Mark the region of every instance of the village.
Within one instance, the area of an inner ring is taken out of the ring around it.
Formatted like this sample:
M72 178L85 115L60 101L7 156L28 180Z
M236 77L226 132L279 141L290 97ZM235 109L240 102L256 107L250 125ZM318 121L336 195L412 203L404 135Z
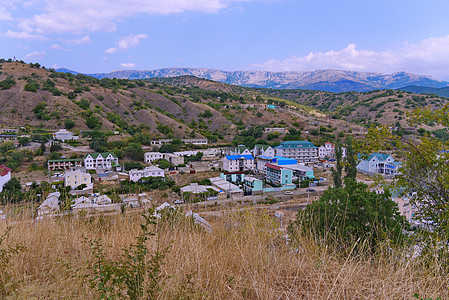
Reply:
M150 147L144 147L144 165L134 161L121 162L114 152L96 153L87 148L69 146L71 141L79 141L80 137L65 129L53 133L49 145L56 145L69 150L71 158L67 158L69 154L55 159L48 159L42 176L31 181L21 181L26 191L43 184L47 189L40 189L36 196L39 200L35 215L37 220L62 216L69 213L82 216L100 213L118 213L126 210L140 210L151 206L166 207L181 207L203 213L224 207L231 208L238 204L244 205L267 204L263 208L272 208L276 217L290 213L290 218L294 218L294 211L302 208L311 201L316 200L327 187L332 184L332 175L331 168L335 167L335 145L329 142L318 147L309 141L285 141L276 146L265 144L256 144L251 150L244 145L233 147L215 147L206 139L184 139L179 142L190 146L190 150L167 152L154 151L165 145L172 143L172 139L152 140ZM361 180L372 184L370 176L381 175L386 178L392 178L397 174L400 164L390 154L374 153L365 159L361 159L357 167ZM399 210L412 223L415 210L409 203L409 199L396 193L393 198L399 205ZM1 166L0 191L15 175L8 166ZM2 139L16 141L20 138L12 128ZM7 217L7 208L2 214L2 219ZM342 148L342 157L346 156L346 149ZM377 186L372 189L381 190ZM83 158L73 158L77 155Z

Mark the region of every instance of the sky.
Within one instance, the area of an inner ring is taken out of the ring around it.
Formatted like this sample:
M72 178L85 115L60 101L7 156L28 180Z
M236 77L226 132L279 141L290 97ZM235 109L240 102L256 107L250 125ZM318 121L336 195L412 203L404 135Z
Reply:
M0 58L14 58L55 68L62 67L85 73L96 73L127 69L146 70L175 67L211 68L224 70L303 71L322 69L332 69L389 73L402 71L427 75L443 80L449 80L449 1L441 0L202 0L0 0Z

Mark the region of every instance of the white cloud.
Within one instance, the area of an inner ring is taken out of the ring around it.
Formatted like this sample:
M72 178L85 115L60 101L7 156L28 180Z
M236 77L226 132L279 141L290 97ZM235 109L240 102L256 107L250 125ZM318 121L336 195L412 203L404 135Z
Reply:
M36 34L32 34L28 32L23 31L19 32L8 30L7 32L3 34L4 36L12 38L21 39L30 39L43 40L47 40L49 39L41 35Z
M86 43L91 42L91 40L89 36L87 35L84 36L78 39L73 40L69 40L65 41L68 43L75 44L82 44Z
M35 51L30 53L29 53L23 58L26 60L37 60L42 59L45 55L46 54L45 51L37 52L39 51Z
M133 0L122 1L100 0L34 0L32 5L41 9L40 13L35 14L30 17L20 18L18 26L22 31L39 34L62 33L83 33L101 30L106 31L112 31L116 29L116 22L120 21L138 14L161 14L165 15L179 13L186 11L200 11L210 13L215 13L224 8L228 7L231 2L246 1L244 0Z
M63 47L58 44L53 44L51 45L50 45L49 49L54 50L61 50L69 52L72 50L70 49L68 49Z
M9 21L13 20L13 19L10 14L6 9L7 8L1 7L0 8L0 21Z
M135 64L131 63L122 63L119 65L125 68L134 68L135 66Z
M355 44L350 44L343 49L335 51L333 50L325 52L311 52L305 56L294 56L282 60L274 59L253 66L260 70L277 71L311 70L320 69L344 69L358 71L369 71L387 73L402 71L433 75L431 76L449 78L449 36L444 37L425 39L413 44L406 43L396 48L383 51L361 50L357 49Z
M105 50L106 53L111 54L117 52L117 48L110 48Z
M116 52L120 50L125 50L129 48L133 47L139 44L141 40L146 39L148 36L145 34L132 34L130 35L119 39L117 43L118 46L115 48L110 48L105 50L105 52L111 54Z

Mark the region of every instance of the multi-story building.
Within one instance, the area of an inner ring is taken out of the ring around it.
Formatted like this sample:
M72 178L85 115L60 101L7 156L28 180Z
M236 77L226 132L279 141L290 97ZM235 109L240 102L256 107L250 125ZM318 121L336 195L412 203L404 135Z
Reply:
M253 156L255 157L262 156L266 156L271 157L275 156L275 153L274 148L268 145L258 144L256 144L253 150Z
M243 189L246 195L247 194L258 194L263 192L263 181L259 179L253 177L247 176L244 177L243 185Z
M67 172L64 175L64 182L66 187L69 186L73 189L74 189L83 184L84 184L89 188L91 184L91 174L82 171L78 169L78 170Z
M48 169L52 171L55 170L69 170L73 168L78 168L82 167L82 159L57 159L53 160L48 160Z
M308 141L285 141L287 142L282 142L279 146L275 147L275 152L276 156L280 156L282 157L295 159L299 162L314 162L318 160L318 148L312 143Z
M264 130L265 133L279 133L281 134L289 132L287 128L279 127L266 127Z
M164 157L164 153L156 152L148 152L144 154L144 161L147 163L152 163L152 162L157 160L165 158Z
M332 143L328 142L318 148L318 155L320 159L331 158L335 158L336 154L335 151L335 147ZM346 157L346 148L342 147L342 157Z
M276 156L267 156L261 155L256 158L256 168L258 172L265 175L266 173L266 164L269 163L281 165L294 165L298 162L294 159Z
M0 193L3 189L3 187L7 182L11 180L11 175L12 169L9 168L3 165L0 165Z
M385 175L395 175L398 173L398 169L401 163L395 161L393 157L389 154L377 153L372 153L366 160L362 160L357 166L357 170L362 173L375 174L375 173Z
M238 145L238 146L231 150L230 153L232 155L251 155L251 151L244 145Z
M105 153L90 153L85 155L84 160L84 166L88 169L92 169L101 168L110 169L114 167L119 167L118 161L118 157L113 153L111 152L107 152Z
M184 156L178 156L174 154L170 153L164 153L164 159L165 159L173 165L176 166L180 166L178 165L184 164Z
M182 142L186 144L202 145L206 145L208 144L208 140L199 138L200 139L181 139ZM154 146L170 143L172 142L172 139L161 139L159 140L153 140L151 141L151 145L156 145Z
M250 171L254 170L254 158L252 155L248 154L249 155L226 155L223 159L223 169L229 172L237 172Z
M292 184L292 170L284 168L284 167L277 165L269 163L267 163L266 166L267 172L265 177L267 182L272 184L281 186L290 185Z
M78 136L76 136L71 132L65 129L62 129L54 133L53 134L53 139L56 140L64 141L69 140L77 140L78 138Z
M149 166L151 167L146 167L142 170L133 169L129 171L129 180L132 181L136 182L142 178L145 177L165 177L164 170L158 167L154 166Z

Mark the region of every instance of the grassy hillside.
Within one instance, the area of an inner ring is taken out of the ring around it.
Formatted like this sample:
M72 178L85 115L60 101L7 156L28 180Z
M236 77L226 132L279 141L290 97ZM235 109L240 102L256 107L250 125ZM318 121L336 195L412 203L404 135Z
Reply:
M267 139L271 142L280 142L285 136L260 133L266 127L279 127L292 128L296 130L290 139L309 139L319 144L362 131L361 127L377 124L408 126L405 119L406 113L417 107L428 105L438 107L448 102L446 97L416 95L406 92L389 90L364 93L349 92L345 93L336 93L302 90L281 90L249 88L234 86L189 76L144 80L111 79L107 78L99 79L79 74L60 73L31 64L3 61L1 65L0 84L0 104L4 108L0 114L0 123L6 126L26 126L51 130L66 127L77 130L96 129L121 132L132 135L142 132L154 138L184 138L205 137L214 142L227 143L231 142L252 144L260 140ZM243 105L253 103L277 104L281 108L276 110L242 109ZM243 136L254 136L251 142Z
M412 299L415 293L426 299L445 299L449 296L447 288L449 282L437 258L418 257L414 258L407 257L407 251L397 252L387 248L376 255L369 254L342 256L331 247L322 247L317 243L304 237L294 243L286 243L284 233L280 230L277 222L268 214L249 211L222 212L222 219L208 218L213 228L211 233L195 227L181 217L168 218L160 221L157 227L149 227L157 235L149 237L146 243L150 251L146 259L154 261L149 255L158 250L166 255L160 259L160 272L152 271L144 274L144 287L154 291L157 299ZM96 278L95 269L106 260L120 261L124 259L122 249L136 243L142 218L130 215L85 218L66 218L37 222L23 222L14 224L8 238L1 243L1 248L20 246L19 252L0 265L3 277L2 296L8 299L98 299L104 292L100 280L105 280L106 269L98 273L102 279ZM120 282L112 286L114 292L126 293L127 288ZM102 252L95 251L95 240L101 244ZM150 276L159 275L150 287ZM130 265L121 272L132 270ZM1 225L1 233L6 225Z

